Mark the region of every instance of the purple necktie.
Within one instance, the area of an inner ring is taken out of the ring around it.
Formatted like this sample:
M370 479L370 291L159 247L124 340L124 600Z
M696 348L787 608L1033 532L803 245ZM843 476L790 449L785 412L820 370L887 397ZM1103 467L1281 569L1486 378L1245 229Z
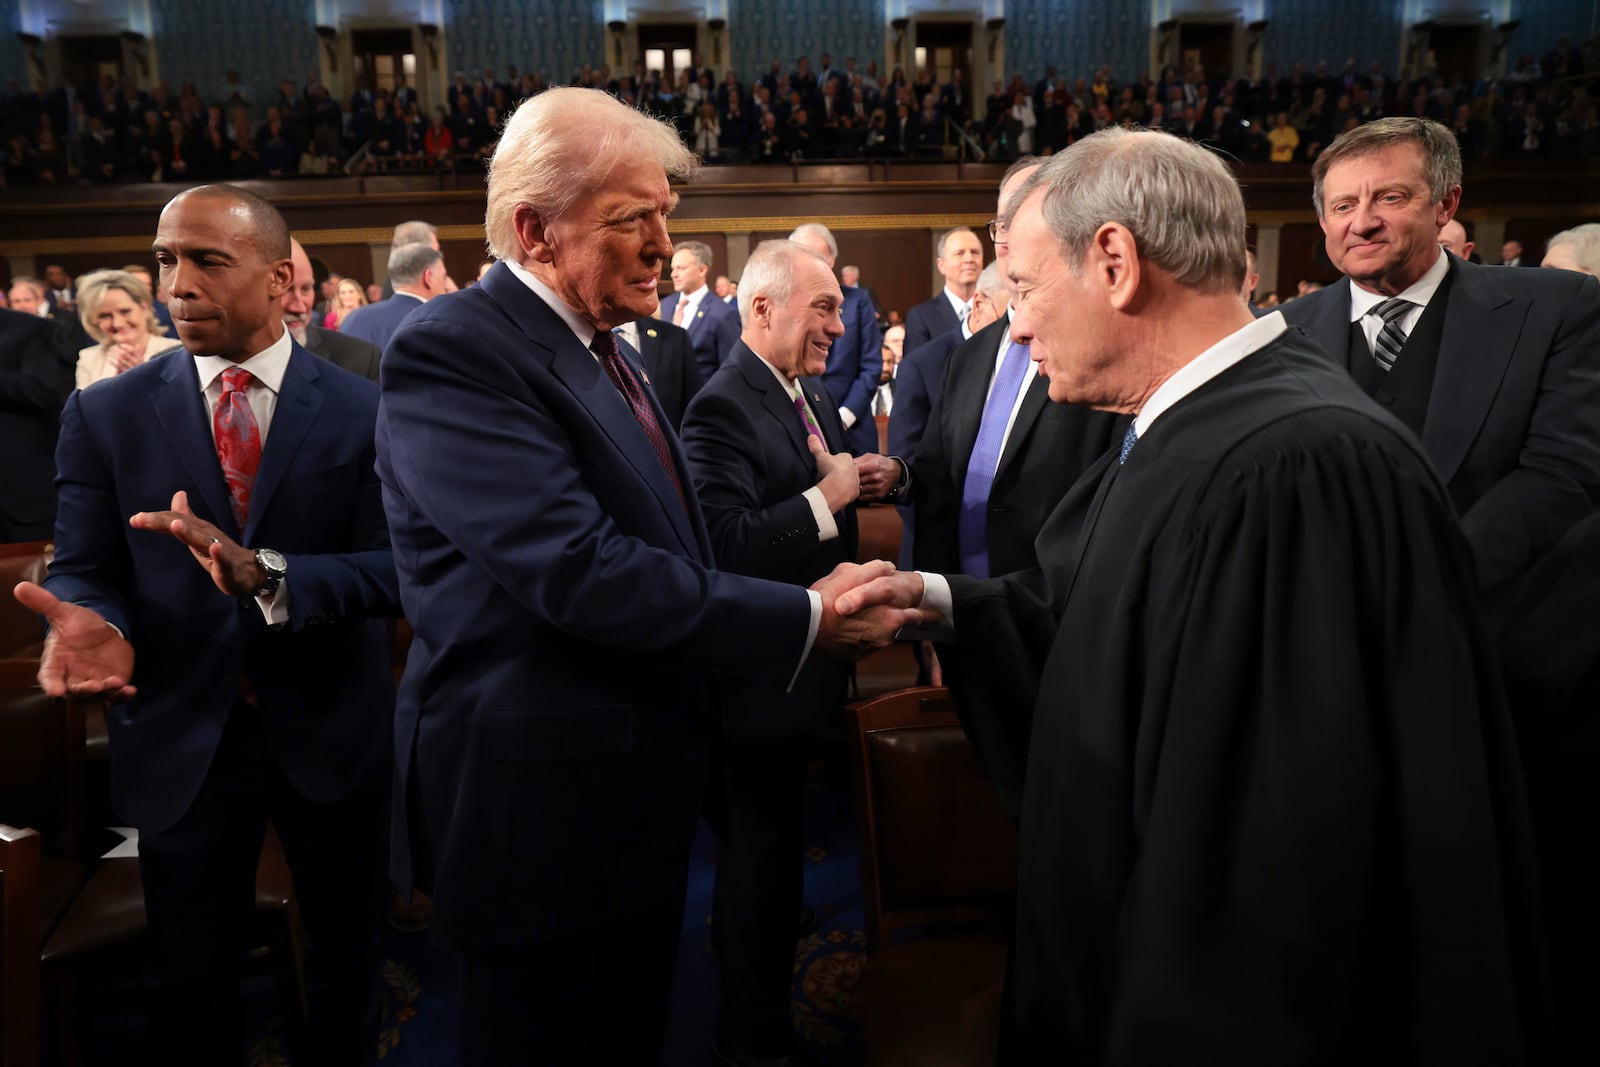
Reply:
M607 330L597 330L589 348L599 357L606 372L630 407L672 483L680 502L687 512L687 505L681 482L666 439L649 401L632 370L619 354L613 334Z
M814 417L804 401L800 385L795 382L794 405L802 420L808 433L815 436L826 446L826 439Z
M1031 362L1029 345L1012 342L1003 359L984 407L979 428L968 463L958 519L958 546L962 571L966 575L983 578L990 577L987 547L987 502L1000 458L1008 421L1022 382Z

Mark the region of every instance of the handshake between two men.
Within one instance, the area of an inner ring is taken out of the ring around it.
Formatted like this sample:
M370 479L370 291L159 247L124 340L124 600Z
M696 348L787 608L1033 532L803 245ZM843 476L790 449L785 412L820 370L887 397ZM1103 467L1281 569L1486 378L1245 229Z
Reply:
M898 572L890 561L876 560L862 564L845 562L810 587L823 598L823 614L813 654L834 658L861 658L892 643L902 630L919 630L941 621L940 613L922 608L923 582L919 573ZM908 476L903 461L876 453L852 457L848 452L830 454L815 433L805 439L817 465L818 485L830 511L836 512L856 502L872 503L889 500L903 492Z

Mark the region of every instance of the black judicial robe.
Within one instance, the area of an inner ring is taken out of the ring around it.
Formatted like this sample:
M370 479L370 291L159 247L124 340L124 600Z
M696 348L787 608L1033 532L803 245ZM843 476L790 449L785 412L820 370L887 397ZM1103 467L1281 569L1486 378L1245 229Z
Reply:
M951 577L957 642L971 670L989 670L997 708L1038 684L1024 788L1008 1058L1011 1062L1087 1064L1519 1064L1537 1061L1547 1007L1544 953L1524 789L1496 665L1476 604L1469 557L1448 497L1414 439L1303 339L1287 333L1178 402L1155 422L1121 467L1111 453L1066 496L1037 539L1041 569L988 582Z

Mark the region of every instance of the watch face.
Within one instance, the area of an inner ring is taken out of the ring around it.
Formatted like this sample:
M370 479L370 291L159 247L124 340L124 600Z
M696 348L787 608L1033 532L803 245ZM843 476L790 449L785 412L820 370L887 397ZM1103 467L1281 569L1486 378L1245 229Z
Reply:
M259 549L258 554L258 562L266 570L280 574L286 570L286 558L280 553L271 549Z

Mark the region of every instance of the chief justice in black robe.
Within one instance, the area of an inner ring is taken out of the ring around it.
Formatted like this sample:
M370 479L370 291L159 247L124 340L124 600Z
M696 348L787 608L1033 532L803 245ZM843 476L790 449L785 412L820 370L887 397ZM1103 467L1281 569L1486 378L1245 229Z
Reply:
M1236 294L1244 271L1244 212L1233 177L1204 151L1160 135L1108 130L1059 154L1012 200L1010 270L1019 287L1017 329L1031 336L1053 396L1137 414L1129 437L1070 490L1037 539L1039 569L993 580L902 574L840 598L839 610L880 599L935 608L954 624L954 651L979 683L958 694L972 717L998 714L1036 693L1025 780L1006 1062L1124 1065L1511 1064L1539 1062L1548 993L1525 796L1494 657L1476 607L1469 557L1448 497L1414 439L1275 314L1255 321Z

